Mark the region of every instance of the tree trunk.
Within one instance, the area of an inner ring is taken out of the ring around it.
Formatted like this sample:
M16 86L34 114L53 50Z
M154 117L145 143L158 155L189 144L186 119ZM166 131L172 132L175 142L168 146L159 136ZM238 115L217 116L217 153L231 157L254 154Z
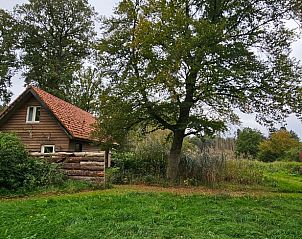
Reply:
M174 133L172 145L170 150L170 154L168 158L167 169L166 175L168 180L171 182L176 182L178 174L179 168L178 169L180 160L181 152L183 141L185 135L185 131L183 130L175 130Z

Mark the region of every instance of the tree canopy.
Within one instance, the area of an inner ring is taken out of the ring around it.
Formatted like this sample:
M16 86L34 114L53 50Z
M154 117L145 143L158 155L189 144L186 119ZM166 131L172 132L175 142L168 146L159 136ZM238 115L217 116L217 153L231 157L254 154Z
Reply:
M80 70L74 73L74 79L72 84L70 90L69 89L70 94L69 98L71 103L88 112L97 114L99 109L99 97L101 90L101 80L98 74L98 69L91 67L87 67Z
M26 69L24 74L26 83L34 84L47 91L66 100L70 94L69 89L73 81L73 75L75 71L79 70L85 59L90 54L95 34L94 27L95 13L93 8L89 5L87 0L30 0L29 2L17 7L16 11L21 31L20 32L21 36L20 47L22 51L22 62Z
M103 22L103 30L104 36L99 45L102 74L110 80L102 106L105 113L110 113L105 104L112 99L121 103L119 109L110 111L114 116L101 114L101 120L105 117L117 120L105 121L114 128L126 128L136 124L151 125L156 128L172 130L174 136L170 154L167 175L171 180L177 177L179 158L184 137L191 134L207 135L225 129L227 122L236 122L238 118L233 109L238 109L245 113L257 113L257 120L267 124L282 119L291 112L300 113L302 108L301 91L301 67L295 59L290 57L291 44L295 37L295 32L287 27L286 20L293 19L299 21L299 11L302 7L300 2L295 1L259 0L255 1L209 0L196 1L192 0L123 0L116 9L115 15ZM127 114L130 118L117 117L118 112L122 115ZM131 111L130 115L124 110Z
M302 150L302 146L298 139L290 132L285 129L281 129L277 131L273 133L272 133L268 139L260 143L259 148L260 149L259 154L259 159L262 161L267 161L267 162L286 159L288 152L292 151L293 149L295 154L296 152L296 159L298 159L298 153ZM295 159L290 159L293 160Z
M11 78L13 75L13 70L18 66L15 51L18 38L16 32L16 27L15 22L12 16L7 12L0 8L0 23L1 21L0 28L0 101L3 104L7 104L10 100L12 94L8 89L11 85Z
M244 128L243 130L238 133L238 135L235 146L235 151L236 155L243 155L243 156L248 158L249 157L256 158L259 151L259 147L260 143L264 140L264 137L262 133L258 130L253 129L249 128Z

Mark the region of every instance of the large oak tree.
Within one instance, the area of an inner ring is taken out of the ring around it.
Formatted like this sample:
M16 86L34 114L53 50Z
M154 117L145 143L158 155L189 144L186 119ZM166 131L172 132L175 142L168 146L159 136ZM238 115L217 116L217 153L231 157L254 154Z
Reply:
M287 27L289 19L299 20L302 2L287 0L281 1L275 0L126 0L122 0L116 10L114 16L103 21L103 37L99 45L100 55L99 61L103 74L109 81L107 88L103 93L100 122L103 132L118 136L137 124L153 126L154 128L169 129L173 134L173 140L168 161L167 177L173 181L177 176L181 150L184 137L194 134L204 135L212 134L225 128L227 123L239 120L233 109L238 109L246 113L256 113L259 121L268 124L282 119L291 112L300 113L302 108L301 91L301 68L296 60L290 57L291 43L295 38L295 32Z
M15 12L21 26L20 30L21 38L20 47L22 51L22 61L26 70L24 73L26 83L34 84L47 91L64 99L69 100L70 93L69 90L73 82L73 74L80 69L85 59L90 54L95 35L94 24L96 14L93 8L89 5L87 0L31 0L27 3L16 7Z

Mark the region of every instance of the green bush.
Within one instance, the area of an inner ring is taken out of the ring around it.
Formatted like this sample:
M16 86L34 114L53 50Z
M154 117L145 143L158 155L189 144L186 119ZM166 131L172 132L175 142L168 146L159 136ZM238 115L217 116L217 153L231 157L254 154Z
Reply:
M302 150L302 146L297 146L299 147L292 148L285 152L285 153L282 159L284 161L293 161L300 162L299 154Z
M109 180L113 183L123 183L144 182L149 183L154 182L158 182L165 178L166 168L166 163L167 153L164 147L157 143L151 143L142 145L133 152L124 152L120 153L116 152L112 154L112 160L114 165L114 169L109 170L109 179L107 174L107 180Z
M23 166L23 170L25 177L24 186L28 189L33 189L37 187L41 187L51 185L57 185L63 182L64 175L63 174L59 169L57 164L52 164L42 159L33 158L29 158L24 162Z
M59 183L63 181L63 175L58 169L56 165L53 165L43 160L29 157L27 152L22 144L20 140L17 136L13 134L0 132L0 188L8 190L16 190L22 188L27 190L31 190L38 187Z
M288 175L296 175L301 174L301 170L302 164L298 162L278 162L280 161L269 163L265 163L257 161L254 163L257 164L259 168L261 168L264 172L269 173L282 173Z
M24 147L18 138L18 137L12 134L4 133L0 133L0 188L13 189L23 186L25 179L25 175L23 171L24 167L24 163L28 157L27 153Z

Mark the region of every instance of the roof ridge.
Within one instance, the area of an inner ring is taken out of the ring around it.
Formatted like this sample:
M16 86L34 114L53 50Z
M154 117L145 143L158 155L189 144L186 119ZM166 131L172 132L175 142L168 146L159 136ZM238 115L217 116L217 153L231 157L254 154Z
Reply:
M75 138L91 140L91 134L93 130L93 124L95 124L97 120L95 116L88 112L68 102L45 91L37 87L31 86L32 90L48 108L51 112L70 134Z
M35 86L29 85L29 89L31 88L37 93L38 93L37 90L49 95L50 96L66 103L71 106L76 108L82 111L84 112L82 113L86 113L92 115L94 117L92 114L71 103L56 96L51 94L44 90Z

